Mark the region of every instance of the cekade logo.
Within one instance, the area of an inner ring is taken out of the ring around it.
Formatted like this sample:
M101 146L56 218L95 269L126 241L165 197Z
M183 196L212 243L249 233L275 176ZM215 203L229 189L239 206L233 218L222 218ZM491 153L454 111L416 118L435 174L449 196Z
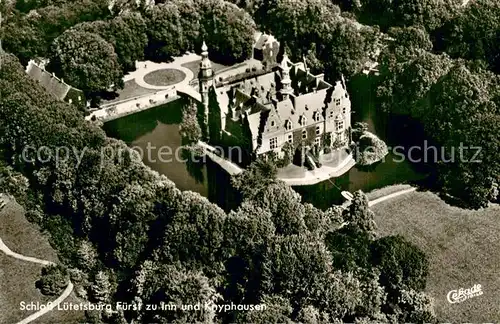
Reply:
M459 303L464 302L464 301L473 297L479 296L483 294L482 288L480 284L475 284L472 288L468 288L468 289L461 288L457 290L451 290L447 295L447 300L451 303Z

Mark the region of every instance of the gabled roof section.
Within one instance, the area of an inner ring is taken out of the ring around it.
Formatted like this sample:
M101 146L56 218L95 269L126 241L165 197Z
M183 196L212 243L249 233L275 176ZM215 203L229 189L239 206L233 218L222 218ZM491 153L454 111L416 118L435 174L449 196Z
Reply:
M30 61L26 69L27 74L34 80L40 84L46 91L54 96L60 100L64 100L71 87L63 81L58 78L53 74L48 72L42 68L37 65L34 61Z
M254 36L255 45L254 46L255 49L262 50L266 45L267 44L271 44L277 41L274 36L268 34L260 33L256 33Z
M286 99L277 103L277 105L276 109L282 120L291 120L294 125L298 121L295 119L299 117L294 118L295 115L298 115L294 111L294 107L291 100L290 99Z

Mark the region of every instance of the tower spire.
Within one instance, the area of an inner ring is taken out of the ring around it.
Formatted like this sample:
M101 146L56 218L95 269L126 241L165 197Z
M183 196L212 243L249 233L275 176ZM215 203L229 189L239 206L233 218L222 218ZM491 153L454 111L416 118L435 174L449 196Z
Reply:
M293 92L293 90L291 86L290 71L290 67L288 65L288 60L289 62L288 56L285 50L281 64L281 71L282 69L281 77L281 86L282 84L281 92L283 100L285 100L289 98L289 97Z
M200 63L199 71L198 75L199 83L199 90L201 97L202 103L204 107L205 117L206 122L208 120L209 98L208 100L209 94L209 90L213 85L213 72L212 68L211 63L208 56L208 48L204 40L201 48L202 52L201 53L202 59Z

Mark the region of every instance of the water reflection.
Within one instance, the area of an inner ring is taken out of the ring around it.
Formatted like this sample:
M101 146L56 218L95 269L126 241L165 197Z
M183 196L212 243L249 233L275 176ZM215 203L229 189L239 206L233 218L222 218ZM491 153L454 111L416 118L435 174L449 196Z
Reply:
M425 177L425 168L416 168L408 162L395 162L401 158L389 152L384 161L368 167L361 168L355 167L341 177L330 179L315 185L309 186L293 187L303 196L303 201L311 203L319 208L325 209L334 204L340 204L343 200L340 194L342 190L354 191L360 189L366 192L392 184L415 181ZM181 137L179 133L179 125L182 119L182 108L187 102L182 99L158 107L106 123L104 128L108 135L114 137L122 139L130 145L138 147L145 151L148 145L156 147L169 146L173 152L181 146ZM179 149L179 158L187 158L187 162L183 162L174 158L171 162L162 162L145 158L144 163L160 173L164 174L175 183L179 189L195 191L208 198L227 211L238 206L241 198L231 185L229 175L216 164L207 159L207 163L194 162L188 158L191 154ZM367 123L370 131L376 134L390 146L401 145L407 145L419 140L418 125L413 125L411 121L391 116L384 115L376 110L374 87L371 79L363 76L351 80L349 84L353 109L353 122L362 121Z

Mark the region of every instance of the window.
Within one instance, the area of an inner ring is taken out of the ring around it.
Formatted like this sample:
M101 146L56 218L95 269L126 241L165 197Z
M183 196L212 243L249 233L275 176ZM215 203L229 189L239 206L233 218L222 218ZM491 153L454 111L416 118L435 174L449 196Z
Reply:
M269 141L270 145L270 149L274 149L278 147L277 143L277 139L275 136L273 139L272 137Z
M274 119L272 122L271 120L271 127L274 127L275 125Z
M336 131L338 132L343 130L343 122L344 121L341 120L337 121L336 126Z
M81 101L81 96L78 96L78 101Z
M287 130L291 130L292 128L292 124L290 120L287 120L285 123L285 129Z
M301 126L305 126L306 124L306 118L303 114L299 119L299 123Z
M330 118L333 118L333 114L334 116L333 111L330 111L329 116L330 114Z
M314 144L318 146L320 146L320 137L316 137L314 141Z
M320 112L316 111L314 114L313 118L316 122L320 121Z
M336 99L336 105L339 106L340 104L341 99L340 101L340 99Z
M342 109L342 113L345 114L346 114L346 107L343 107Z
M316 126L316 135L320 135L321 131L320 130L320 126Z
M307 132L308 131L304 130L302 132L302 139L307 139Z
M288 143L293 144L293 136L294 135L290 134L288 136Z

